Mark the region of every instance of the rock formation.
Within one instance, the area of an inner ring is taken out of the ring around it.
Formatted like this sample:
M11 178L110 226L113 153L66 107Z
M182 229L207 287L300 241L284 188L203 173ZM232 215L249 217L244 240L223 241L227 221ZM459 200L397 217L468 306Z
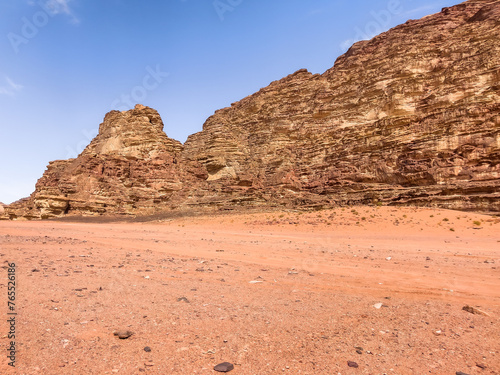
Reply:
M183 147L181 143L167 137L163 130L163 123L157 111L138 104L133 110L125 112L113 111L107 114L99 128L99 133L77 158L51 162L43 176L37 183L35 191L28 199L13 203L7 209L7 214L12 218L47 218L69 214L95 215L100 214L151 214L164 210L175 208L169 203L186 199L184 187L196 180L202 180L207 177L201 167L192 162L179 163Z
M434 204L451 208L499 211L500 54L499 1L469 1L417 21L410 21L370 40L357 43L344 55L338 58L333 68L319 76L301 70L220 111L206 121L202 132L190 136L185 145L185 152L205 166L211 180L225 179L242 180L285 202L313 205L322 205L334 203L367 203L377 200L390 203Z
M167 137L162 130L163 125L157 111L141 106L127 112L111 111L105 118L98 135L76 159L52 162L29 199L7 206L6 213L11 217L43 218L69 214L144 214L190 207L214 207L273 206L318 208L341 204L410 204L500 213L500 23L500 1L471 0L418 20L411 20L370 40L356 43L323 74L312 74L305 70L300 70L217 112L204 123L202 132L191 135L184 145Z

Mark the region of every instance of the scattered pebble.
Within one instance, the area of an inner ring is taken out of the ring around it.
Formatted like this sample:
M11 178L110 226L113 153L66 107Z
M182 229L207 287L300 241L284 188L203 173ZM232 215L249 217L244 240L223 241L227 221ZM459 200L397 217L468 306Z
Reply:
M377 303L373 305L374 308L379 309L383 306L383 303Z
M214 370L220 372L229 372L233 370L234 369L234 365L228 362L224 362L219 364L214 367Z
M144 351L147 352L151 352L151 348L149 346L145 346L147 347L144 347Z
M127 330L118 330L113 332L114 336L116 336L120 339L127 339L134 334L132 333L134 332Z
M481 310L468 305L466 305L461 309L463 310L473 314L486 316L490 316L489 314Z
M359 366L356 362L350 361L348 361L348 366L354 368L358 368Z
M185 297L181 297L177 299L178 302L185 301L183 302L190 303L190 301Z

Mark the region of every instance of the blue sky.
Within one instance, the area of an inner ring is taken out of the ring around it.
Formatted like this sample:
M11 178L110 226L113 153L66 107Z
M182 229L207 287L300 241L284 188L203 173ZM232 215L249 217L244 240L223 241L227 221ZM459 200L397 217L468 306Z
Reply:
M163 118L167 135L184 142L188 135L201 130L204 120L218 110L299 69L305 68L314 73L321 73L333 66L335 60L356 40L367 38L406 21L440 11L441 7L454 5L460 1L400 0L214 0L16 0L0 2L0 202L9 203L32 193L37 179L41 177L49 161L74 157L90 142L105 114L112 109L124 110L137 102L157 109Z

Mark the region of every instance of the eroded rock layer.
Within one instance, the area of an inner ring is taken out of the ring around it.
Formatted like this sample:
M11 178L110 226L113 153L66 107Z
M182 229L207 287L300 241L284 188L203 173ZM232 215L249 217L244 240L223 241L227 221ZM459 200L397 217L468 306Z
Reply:
M68 214L150 214L167 210L203 207L233 208L246 206L319 208L340 204L410 204L500 213L500 34L500 1L471 0L419 20L411 20L369 41L358 42L345 54L338 58L333 67L321 75L301 70L216 113L206 121L201 132L191 135L184 145L166 136L160 116L155 110L140 105L128 112L113 111L107 114L96 138L76 159L51 162L30 197L5 208L6 217L46 218Z
M338 203L352 204L379 201L395 204L437 205L442 207L488 211L500 211L500 137L500 1L476 1L464 3L416 21L412 20L370 40L357 43L345 54L338 58L333 68L320 75L301 70L216 113L204 123L203 131L189 137L184 152L186 156L203 164L212 180L229 187L236 182L256 188L272 200L285 204L321 206Z
M163 123L157 111L137 104L134 110L125 112L113 111L107 114L99 129L99 134L76 159L51 162L42 178L37 182L35 192L28 198L12 204L5 209L10 218L47 218L71 214L95 215L106 214L152 214L163 210L175 208L171 202L186 200L185 186L191 184L195 180L202 180L207 177L201 166L194 162L179 163L183 147L180 142L170 139L163 131Z

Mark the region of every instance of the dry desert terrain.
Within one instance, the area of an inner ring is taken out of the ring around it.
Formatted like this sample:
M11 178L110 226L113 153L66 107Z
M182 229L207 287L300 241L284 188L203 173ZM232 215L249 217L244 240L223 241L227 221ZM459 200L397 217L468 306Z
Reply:
M281 212L191 216L143 222L43 221L0 221L0 259L3 267L0 287L4 302L0 338L1 348L7 348L7 263L16 263L16 369L9 368L4 350L0 364L0 374L215 374L214 366L225 361L235 364L231 374L438 374L500 374L500 219L492 216L437 209L378 207L348 207L307 213L288 211ZM128 339L120 339L113 334L117 329L134 332ZM484 314L475 314L461 309L468 304ZM349 367L348 362L355 362L358 367Z

